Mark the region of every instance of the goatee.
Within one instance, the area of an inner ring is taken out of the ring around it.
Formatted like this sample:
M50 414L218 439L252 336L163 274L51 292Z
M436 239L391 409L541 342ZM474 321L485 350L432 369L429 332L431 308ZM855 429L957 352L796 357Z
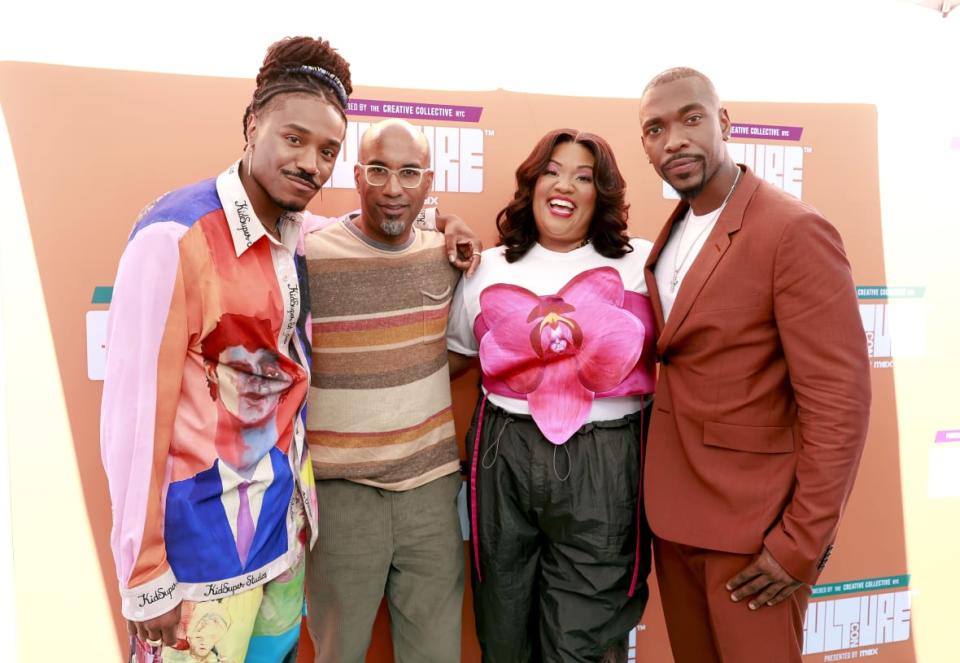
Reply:
M289 202L276 199L271 197L271 199L276 206L285 211L290 212L301 212L305 209L306 205L298 202Z
M690 188L682 190L674 189L682 201L689 202L698 197L703 190L705 183L701 181L701 183Z
M396 237L402 235L406 229L406 224L402 221L382 221L379 228L387 235Z

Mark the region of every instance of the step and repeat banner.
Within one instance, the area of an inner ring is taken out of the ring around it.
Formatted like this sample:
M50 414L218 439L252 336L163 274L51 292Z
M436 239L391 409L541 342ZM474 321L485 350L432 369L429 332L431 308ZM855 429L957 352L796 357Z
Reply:
M30 373L32 381L9 420L31 435L10 437L10 467L19 648L51 646L49 602L58 591L85 598L85 609L73 613L74 629L120 655L125 637L109 545L110 505L100 461L98 419L105 348L105 324L117 262L138 211L161 193L222 172L243 151L242 117L254 85L249 81L2 62L0 66L0 96L28 232L11 239L5 250L5 292L18 292L35 328L22 330L23 348L7 335L6 364L35 361L30 357L48 347L54 362ZM807 662L870 657L872 661L913 662L910 575L905 553L893 364L894 353L923 352L924 285L888 283L884 275L878 185L876 109L872 106L731 102L726 105L735 124L728 149L766 180L818 208L842 233L858 287L865 337L873 364L874 403L870 433L859 477L832 558L814 592L806 618L804 644ZM513 196L515 169L546 131L563 126L597 133L610 141L628 183L631 234L652 239L676 202L646 160L639 139L638 100L549 96L504 92L454 92L360 87L351 102L346 142L331 180L310 207L319 214L338 215L358 207L352 173L360 136L368 124L387 117L406 118L421 128L431 143L435 186L427 202L465 218L489 247L495 243L495 215ZM630 661L671 661L656 589L645 616L630 637ZM475 373L453 383L457 429L462 442L476 397ZM368 661L392 661L387 616L381 610ZM480 661L468 587L464 608L463 661ZM6 329L20 321L10 302L4 304ZM916 333L890 338L900 320ZM310 643L304 638L300 661L311 660ZM65 539L59 523L69 524L70 538ZM943 431L944 442L957 431Z

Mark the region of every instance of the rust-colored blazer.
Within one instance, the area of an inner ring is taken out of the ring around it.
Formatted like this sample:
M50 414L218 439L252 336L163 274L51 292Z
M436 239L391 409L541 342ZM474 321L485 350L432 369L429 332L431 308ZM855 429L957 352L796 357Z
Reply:
M646 265L646 279L656 316L660 367L647 448L644 488L646 512L654 533L662 539L713 550L749 554L766 548L793 577L813 585L829 554L842 511L853 484L866 435L870 398L870 377L866 343L850 269L838 232L814 209L767 183L743 167L746 172L681 284L668 321L664 319L653 268L675 222L683 218L688 206L681 202L657 238Z

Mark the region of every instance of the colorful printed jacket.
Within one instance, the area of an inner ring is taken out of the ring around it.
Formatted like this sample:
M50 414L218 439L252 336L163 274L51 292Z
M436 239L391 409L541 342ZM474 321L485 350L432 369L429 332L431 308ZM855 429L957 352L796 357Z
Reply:
M304 440L305 400L309 379L308 303L302 243L302 215L287 213L280 224L282 242L273 241L258 220L242 186L236 164L218 177L166 194L142 212L121 258L110 313L101 425L102 458L108 476L113 507L112 543L125 617L139 622L168 612L182 600L200 601L223 597L261 585L289 568L300 553L305 514L315 539L316 507L311 464Z

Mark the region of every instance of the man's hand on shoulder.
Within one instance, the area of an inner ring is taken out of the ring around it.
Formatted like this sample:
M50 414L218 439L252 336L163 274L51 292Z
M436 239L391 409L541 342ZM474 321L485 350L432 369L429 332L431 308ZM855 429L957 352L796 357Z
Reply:
M470 227L458 216L451 214L442 214L438 211L436 221L437 229L444 233L448 258L455 267L466 272L467 277L471 277L479 265L481 258L480 254L483 248L482 243Z
M157 617L141 622L128 621L128 631L131 635L135 635L148 644L154 646L174 646L177 642L176 630L181 618L181 604L177 604L172 610Z
M754 597L748 605L753 610L778 604L804 584L795 579L782 567L768 550L764 547L749 565L727 582L726 589L732 591L731 600L736 602L749 597Z

